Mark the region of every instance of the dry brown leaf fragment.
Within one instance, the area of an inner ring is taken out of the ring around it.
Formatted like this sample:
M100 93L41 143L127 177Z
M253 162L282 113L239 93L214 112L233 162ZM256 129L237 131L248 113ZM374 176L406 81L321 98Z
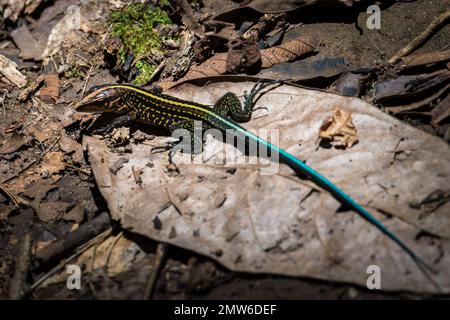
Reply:
M61 85L60 80L57 74L49 74L43 76L44 86L38 93L38 96L46 103L55 103L59 96Z
M54 190L58 188L59 187L52 182L54 181L49 180L45 179L47 180L39 180L36 182L32 184L27 186L25 190L21 193L21 195L33 201L38 203L40 202L47 196L48 192Z
M85 208L84 205L78 204L77 205L65 213L64 212L63 219L67 221L72 221L78 223L82 222L84 219Z
M54 221L59 219L66 213L67 209L73 205L73 203L68 202L59 202L50 202L35 204L31 205L36 212L40 220L44 222Z
M324 120L319 130L319 138L324 139L330 141L333 146L339 147L350 148L358 142L357 134L357 130L352 121L351 112L348 112L338 107L334 107L333 111L331 116Z
M11 35L15 44L20 50L22 59L27 60L33 59L34 60L39 60L42 54L44 48L33 36L26 25L24 25L11 32Z
M280 45L262 50L261 51L262 68L268 68L274 65L279 63L292 61L306 54L311 53L315 50L316 45L312 39L306 38L297 38L293 40Z
M254 71L258 71L261 66L261 54L257 46L256 41L249 39L251 40L233 40L228 43L229 50L227 55L226 66L226 71L229 73L234 73Z
M193 53L194 51L195 58L197 62L203 62L208 58L215 53L220 52L227 52L227 45L228 39L224 37L214 34L207 34L198 41L194 43L192 47Z
M60 137L59 144L60 148L64 153L68 154L72 154L72 159L76 162L82 162L83 158L83 151L81 145L82 144L77 143L75 140L68 136L64 134Z
M54 151L56 152L48 152L44 157L43 163L41 167L41 172L47 172L50 174L57 173L62 171L65 169L65 165L63 157L63 153L59 151Z
M431 64L445 61L450 60L450 49L442 51L435 51L424 53L411 55L403 57L402 60L403 61L402 66L404 68L409 68Z
M3 144L0 147L0 154L10 154L17 151L18 150L29 142L29 139L24 136L26 135L13 133L12 136L5 140Z
M26 133L30 136L31 136L35 139L41 143L43 143L54 136L55 132L54 128L51 128L47 123L46 127L44 124L39 124L38 122L38 124L30 126L26 129Z

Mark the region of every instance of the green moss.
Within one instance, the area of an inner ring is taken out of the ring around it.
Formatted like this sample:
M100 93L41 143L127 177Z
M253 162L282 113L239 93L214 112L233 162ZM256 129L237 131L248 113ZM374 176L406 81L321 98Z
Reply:
M132 4L126 7L121 11L111 12L110 21L112 28L112 34L120 39L122 43L118 53L120 62L123 64L128 54L132 52L135 58L133 63L140 72L134 81L135 85L145 85L150 79L151 75L157 66L154 63L151 59L152 54L164 55L163 42L166 38L155 29L158 25L171 25L172 23L166 12L157 7L151 5L137 3L139 4Z
M66 72L65 70L64 76L67 78L78 78L82 79L86 77L86 72L81 68L79 68L75 66L71 66Z
M146 84L150 81L151 77L157 66L146 61L141 61L136 62L136 67L138 71L138 75L136 77L133 82L135 85L142 86Z

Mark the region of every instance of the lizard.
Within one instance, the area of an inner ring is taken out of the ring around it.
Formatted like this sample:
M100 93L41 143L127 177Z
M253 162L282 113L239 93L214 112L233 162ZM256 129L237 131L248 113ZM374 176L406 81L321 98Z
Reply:
M244 92L244 101L242 105L236 94L229 92L224 94L212 107L207 105L179 99L162 93L160 89L146 90L142 88L126 84L107 84L92 87L75 105L75 110L80 112L101 113L114 113L118 115L107 127L98 130L99 133L109 132L115 127L135 121L146 124L159 126L173 131L177 129L184 129L191 133L191 144L203 139L194 133L194 121L201 121L203 130L210 128L218 129L224 133L228 130L233 130L236 138L246 144L255 143L266 148L282 162L290 167L297 174L302 177L306 177L323 189L327 191L346 207L354 211L378 229L405 251L425 275L430 279L428 271L434 272L432 268L423 260L393 232L361 205L341 189L324 176L293 155L261 138L242 127L239 123L250 121L253 109L255 96L267 86L284 81L258 81L249 93Z

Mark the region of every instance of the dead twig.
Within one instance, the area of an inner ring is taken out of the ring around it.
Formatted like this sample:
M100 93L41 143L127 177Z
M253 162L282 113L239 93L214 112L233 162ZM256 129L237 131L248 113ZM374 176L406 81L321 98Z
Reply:
M98 243L100 243L106 239L112 232L112 228L109 228L103 232L80 247L76 252L66 259L62 261L56 266L40 278L34 283L30 287L30 292L37 288L48 279L55 274L64 268L66 265L68 263L79 256Z
M116 237L111 245L108 250L107 256L105 262L104 267L106 271L107 273L108 271L108 266L112 252L114 248L118 242L122 237L123 235L123 231L121 231Z
M148 300L152 299L154 291L155 286L165 262L168 250L168 244L164 243L159 243L157 247L156 252L154 263L144 290L144 299Z
M23 205L24 206L29 206L30 204L30 203L21 197L12 192L5 186L1 184L0 185L0 190L5 194L13 201L15 205L19 206Z
M3 112L3 119L6 119L6 110L5 103L4 105L6 95L8 91L5 88L4 91L2 98L0 98L1 103Z
M109 216L105 211L93 219L85 223L75 230L67 234L65 237L54 242L45 247L36 253L33 259L33 266L35 269L39 269L47 267L57 262L62 258L73 252L73 250L110 227L111 223Z
M24 237L21 244L18 258L15 267L14 275L12 280L10 289L9 294L10 299L16 300L23 299L25 295L28 291L27 284L27 280L28 272L30 264L30 253L32 238L30 233L27 233Z
M91 77L92 73L94 70L94 66L91 66L86 76L81 94L81 96L82 94L83 96L86 91L87 85Z
M450 18L450 9L449 9L433 21L431 23L424 31L417 36L405 47L399 51L393 56L389 60L389 64L396 64L402 57L411 53L420 46L440 28L447 23Z

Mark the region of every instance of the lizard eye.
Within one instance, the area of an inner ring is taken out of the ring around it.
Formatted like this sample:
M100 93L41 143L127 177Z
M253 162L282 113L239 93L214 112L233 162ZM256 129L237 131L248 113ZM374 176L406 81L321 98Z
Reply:
M109 91L107 90L106 90L99 92L95 97L95 98L100 100L101 99L107 98L109 95Z
M98 85L90 88L87 92L85 96L94 101L99 101L106 102L111 101L117 99L119 92L114 88L113 88L109 85Z
M104 86L100 85L95 85L97 86L93 86L88 90L87 90L86 94L90 94L102 88Z

